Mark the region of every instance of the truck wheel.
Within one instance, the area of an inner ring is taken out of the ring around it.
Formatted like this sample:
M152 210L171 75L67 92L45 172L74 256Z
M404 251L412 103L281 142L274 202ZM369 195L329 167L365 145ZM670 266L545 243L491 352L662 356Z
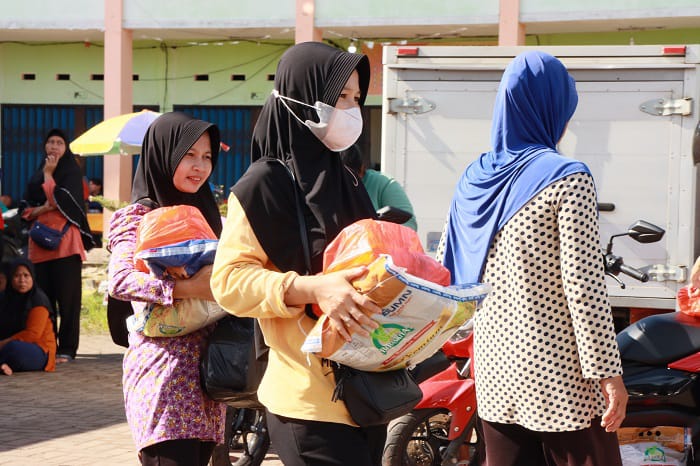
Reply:
M265 421L264 409L238 408L227 407L226 416L226 422L225 441L224 445L218 445L215 449L210 462L210 466L259 466L263 462L270 446L270 440Z
M465 440L458 439L451 442L448 439L449 427L451 418L448 410L438 408L434 409L418 409L391 422L388 427L387 438L383 454L382 462L383 466L442 466L447 447L453 442L461 442L453 447L458 459L453 460L455 464L459 461L469 461L459 464L477 464L477 450L479 443L479 437L475 428L476 416L473 416L466 428Z

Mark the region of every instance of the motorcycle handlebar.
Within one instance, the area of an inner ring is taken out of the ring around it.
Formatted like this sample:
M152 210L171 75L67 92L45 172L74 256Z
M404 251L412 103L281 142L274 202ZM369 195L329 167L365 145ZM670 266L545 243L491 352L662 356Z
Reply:
M624 264L620 264L620 272L625 274L633 278L642 282L647 282L649 278L648 274L640 270L633 267L628 266Z

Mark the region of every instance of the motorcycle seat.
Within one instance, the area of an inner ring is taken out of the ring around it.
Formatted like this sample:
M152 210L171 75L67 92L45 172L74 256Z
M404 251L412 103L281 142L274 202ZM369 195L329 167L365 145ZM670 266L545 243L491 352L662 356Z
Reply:
M678 312L649 316L634 323L620 332L617 336L617 341L623 361L633 361L649 365L664 365L700 351L700 319Z

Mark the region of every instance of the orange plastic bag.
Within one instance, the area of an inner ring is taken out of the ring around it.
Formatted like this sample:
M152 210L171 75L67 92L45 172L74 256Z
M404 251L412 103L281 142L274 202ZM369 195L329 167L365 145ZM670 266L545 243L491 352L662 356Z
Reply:
M677 294L677 301L681 312L694 317L700 317L700 290L694 288L690 286L687 286L680 288Z
M157 208L145 214L137 230L137 240L135 253L151 248L156 248L189 240L200 239L218 239L198 208L187 205L172 206ZM149 269L143 260L135 259L135 265L138 270L148 273Z
M369 219L364 219L356 222L344 228L326 248L324 255L324 272L331 272L363 265L367 266L382 254L391 255L394 265L405 268L407 273L443 286L448 286L450 282L450 272L441 264L424 252L417 233L412 229L405 226L393 223Z

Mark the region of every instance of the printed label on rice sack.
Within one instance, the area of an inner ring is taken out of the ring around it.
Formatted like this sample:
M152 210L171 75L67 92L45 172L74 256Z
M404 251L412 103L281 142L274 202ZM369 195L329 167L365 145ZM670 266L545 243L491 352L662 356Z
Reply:
M380 326L368 335L353 334L352 342L345 342L330 326L325 315L321 317L302 346L302 351L313 353L358 369L372 371L384 371L410 367L426 359L436 352L473 313L491 288L487 285L479 284L445 287L415 277L394 266L389 256L383 256L380 261L383 277L375 281L383 291L382 315L371 315ZM378 288L374 287L365 293L377 302L373 293ZM393 298L386 300L386 289L392 289Z

